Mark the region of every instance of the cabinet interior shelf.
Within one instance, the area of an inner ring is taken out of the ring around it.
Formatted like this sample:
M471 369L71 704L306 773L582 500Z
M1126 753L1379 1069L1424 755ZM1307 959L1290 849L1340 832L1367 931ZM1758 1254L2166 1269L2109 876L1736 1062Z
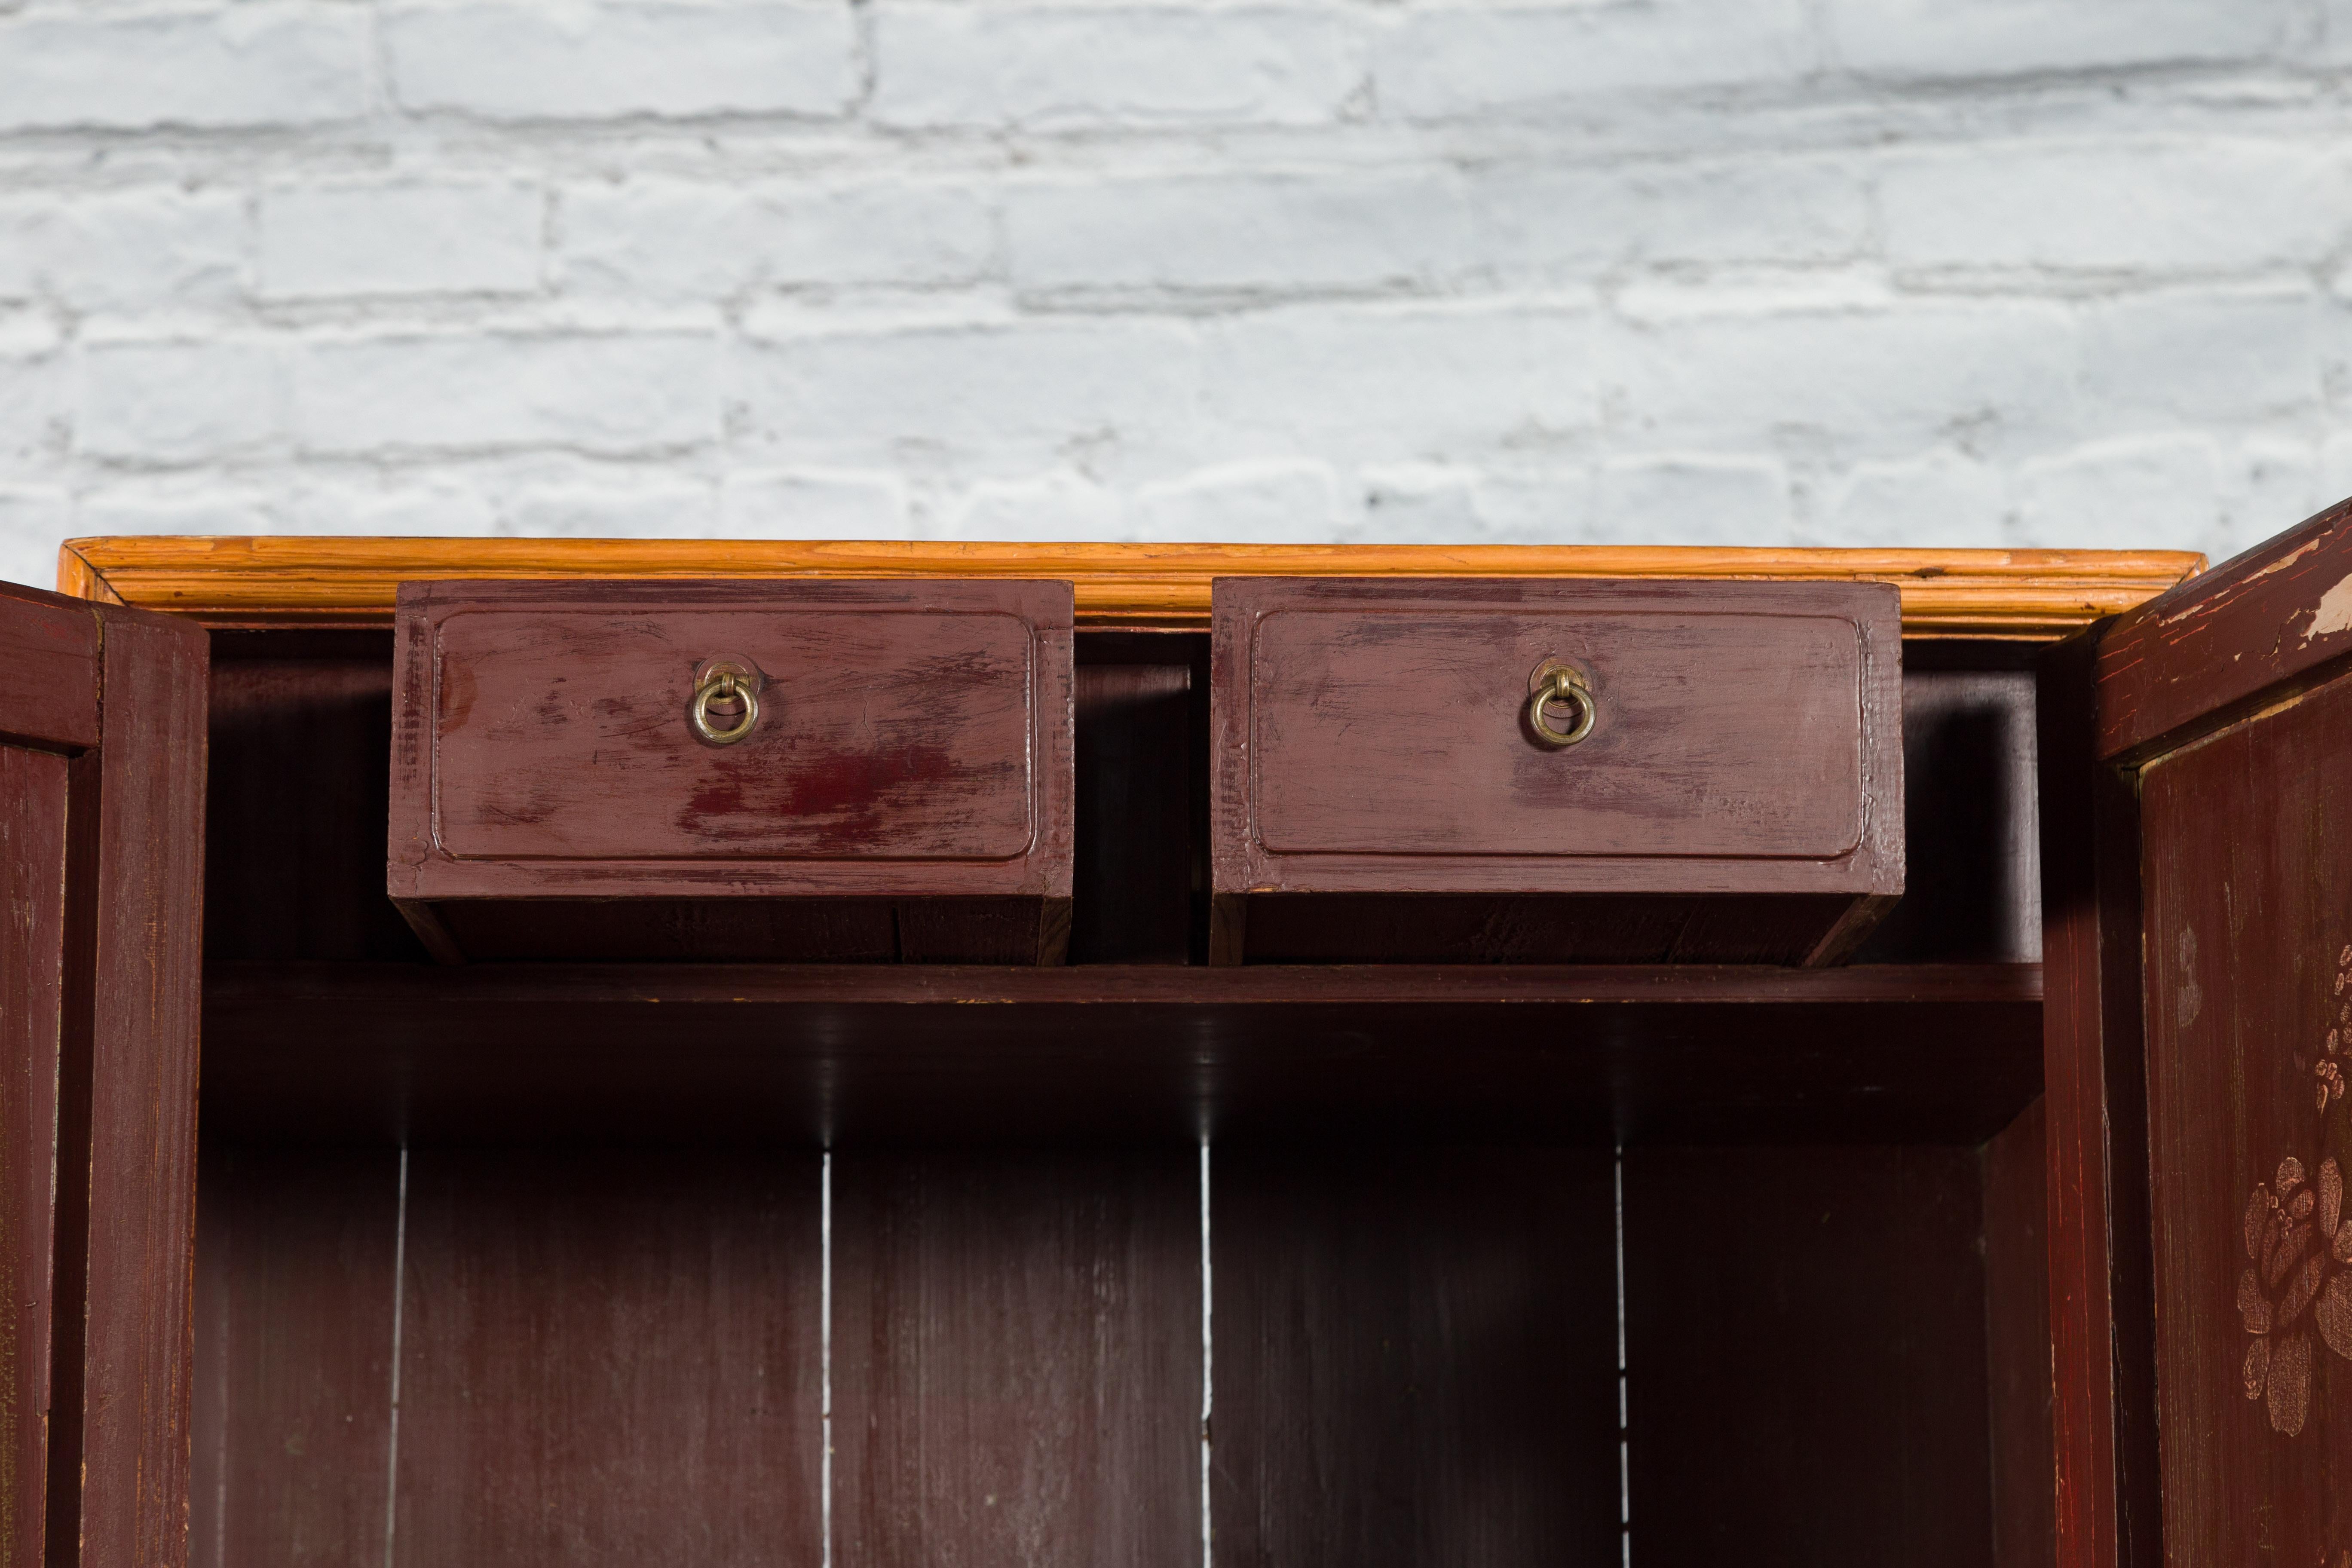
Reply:
M2041 1092L2041 967L2031 963L1867 965L1820 970L1739 966L1272 966L1084 965L1060 969L858 965L425 965L230 961L207 968L205 1007L207 1129L247 1136L459 1142L538 1140L849 1142L1406 1137L1432 1141L1981 1142Z

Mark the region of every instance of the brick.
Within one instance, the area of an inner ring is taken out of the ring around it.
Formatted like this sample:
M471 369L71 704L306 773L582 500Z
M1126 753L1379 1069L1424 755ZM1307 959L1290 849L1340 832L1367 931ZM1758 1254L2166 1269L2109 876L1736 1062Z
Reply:
M965 184L943 181L896 179L843 186L635 179L568 187L562 195L562 254L566 285L613 294L709 300L731 297L749 288L813 285L922 286L975 281L993 265L996 229L989 205Z
M0 198L0 298L53 300L78 312L136 312L177 306L215 306L233 299L241 285L246 228L243 199L230 193L163 186L92 193L58 190Z
M1630 326L1606 339L1610 392L1625 429L1662 447L1706 450L1775 449L1783 438L1829 443L1846 458L1896 456L1920 450L1966 427L1980 441L1997 444L2053 428L2070 434L2075 406L2076 321L2057 302L2000 300L1859 300L1849 303L1741 300L1719 289L1648 293L1629 289L1620 298Z
M1338 481L1330 466L1308 459L1258 459L1214 465L1139 487L1129 511L1135 536L1148 541L1176 542L1314 543L1338 537Z
M1476 512L1486 538L1494 542L1555 544L1606 542L1595 536L1595 483L1591 470L1581 466L1492 469L1481 473L1475 489Z
M2285 38L2290 14L2284 0L2233 0L2218 5L2206 0L2140 0L2119 5L2109 0L1826 0L1825 16L1838 62L1859 73L1905 79L1989 77L2047 71L2105 69L2163 64L2253 59L2277 47Z
M1879 175L1887 259L1897 268L2039 268L2139 273L2185 269L2255 268L2315 262L2336 248L2352 193L2352 161L2324 143L2213 138L2197 140L1985 144L1890 159Z
M1507 279L1545 281L1584 278L1611 268L1675 264L1807 264L1846 260L1863 253L1872 237L1868 191L1863 177L1841 161L1769 154L1734 161L1584 168L1503 163L1473 173L1466 180L1476 258Z
M2102 442L2023 464L2015 480L2021 536L2042 547L2214 550L2218 543L2226 555L2217 447L2209 437L2186 434L2129 437Z
M310 451L360 453L414 449L489 450L524 447L564 447L601 453L648 452L689 447L714 439L719 432L717 350L709 333L678 331L628 333L556 332L409 335L314 341L302 347L294 375L294 410L299 440Z
M70 424L70 396L68 357L54 327L30 312L0 315L0 460L12 464L20 474L41 464L62 446Z
M310 124L360 116L368 110L368 11L353 5L251 1L211 10L128 14L88 6L0 16L0 131L78 127L131 129L169 126L219 127Z
M2315 294L2300 289L2165 291L2105 302L2085 311L2084 331L2084 420L2092 428L2141 428L2157 422L2221 426L2313 418L2320 414L2322 307Z
M945 537L968 541L1113 541L1125 537L1122 504L1115 493L1083 475L1062 469L1022 479L992 479L976 482L950 511Z
M486 534L498 531L499 515L478 486L463 476L428 474L418 478L398 473L375 480L327 480L305 482L289 488L282 513L286 525L304 532L419 536Z
M1579 302L1511 300L1474 306L1301 307L1241 315L1218 322L1209 331L1206 377L1208 411L1223 426L1305 449L1368 461L1455 459L1510 444L1525 446L1589 438L1600 418L1591 313Z
M886 470L852 470L814 468L729 473L720 489L718 536L728 538L789 539L898 539L911 531L908 486L901 474Z
M1786 470L1778 458L1675 453L1612 458L1601 464L1596 477L1597 510L1601 534L1612 542L1633 544L1774 545L1788 543L1790 533L1790 487Z
M495 120L589 119L636 116L686 118L733 114L838 115L857 92L855 27L848 4L458 4L406 6L383 13L382 29L394 95L406 109L457 110Z
M1446 173L1423 172L1391 175L1313 175L1079 181L1016 188L1007 194L1004 208L1008 265L1015 289L1037 291L1149 289L1303 292L1426 286L1461 268L1465 251L1465 216L1458 184Z
M194 462L247 452L282 435L283 379L279 348L270 342L216 341L100 342L83 347L74 445L82 453L111 459L154 463Z
M100 487L84 492L77 501L73 534L251 534L284 531L283 523L272 514L262 492L198 478L170 481L135 480Z
M1910 458L1859 462L1822 485L1819 508L1795 530L1795 542L1809 546L1855 548L2002 548L2011 545L2006 487L1997 468L1952 448L1937 448Z
M754 316L751 334L737 352L730 396L741 407L742 442L752 450L830 465L896 465L949 455L982 458L1031 471L1060 460L1073 446L1129 440L1181 441L1196 421L1199 368L1196 336L1181 322L1122 320L958 323L880 321L850 329L793 330Z
M285 185L264 190L257 207L258 290L268 298L291 299L445 293L522 293L538 287L544 194L530 182L489 180Z
M1432 539L1479 541L1483 532L1477 502L1478 471L1474 468L1437 464L1372 465L1362 471L1363 499L1361 516L1341 535L1348 542L1411 543Z
M2323 454L2315 442L2280 437L2256 437L2243 442L2223 458L2225 525L2222 539L2208 548L2216 562L2252 547L2312 515L2344 493L2328 487L2323 470Z
M1800 0L1657 0L1650 5L1436 5L1409 11L1377 42L1372 55L1375 94L1381 114L1410 120L1450 120L1528 112L1587 112L1595 97L1794 80L1816 69L1820 62L1806 9Z
M0 488L0 580L47 589L54 588L59 543L69 535L70 500L62 488L11 485Z
M656 473L617 478L602 478L594 482L527 487L509 499L502 510L506 531L527 536L637 537L709 537L717 509L714 489L704 482Z
M885 4L874 13L876 83L871 112L882 123L908 127L988 126L1051 130L1108 126L1326 123L1337 120L1365 78L1360 24L1345 9L1160 6L1110 7Z

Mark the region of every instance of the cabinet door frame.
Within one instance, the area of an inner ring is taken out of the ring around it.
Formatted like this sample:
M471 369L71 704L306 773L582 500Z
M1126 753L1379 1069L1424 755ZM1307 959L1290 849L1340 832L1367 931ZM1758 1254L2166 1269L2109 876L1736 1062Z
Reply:
M14 1280L0 1360L0 1442L9 1446L5 1496L0 1504L0 1568L177 1568L186 1558L194 1169L208 658L204 631L165 616L0 584L0 742L34 756L45 785L10 799L48 849L62 848L60 887L36 899L53 919L0 928L12 977L26 992L19 1029L0 1031L10 1094L0 1104L19 1159L0 1160L0 1258Z
M2064 1568L2154 1568L2167 1560L2157 1393L2156 1289L2143 963L2141 771L2154 761L2352 670L2352 500L2112 620L2097 624L2043 655L2039 684L2045 919L2045 1075L2049 1123L2051 1293L2057 1501L2057 1562Z

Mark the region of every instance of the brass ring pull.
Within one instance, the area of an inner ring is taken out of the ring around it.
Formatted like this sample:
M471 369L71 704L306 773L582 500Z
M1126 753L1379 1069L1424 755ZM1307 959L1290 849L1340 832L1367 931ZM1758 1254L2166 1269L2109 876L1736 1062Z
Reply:
M1597 703L1591 688L1580 672L1562 664L1549 670L1531 694L1526 710L1527 722L1537 742L1550 749L1563 749L1581 742L1591 734L1597 721ZM1566 731L1556 729L1548 721L1545 710L1551 704L1574 704L1576 718Z
M761 713L756 678L732 664L719 664L708 670L697 685L689 709L689 721L697 736L712 745L730 745L746 738L756 725ZM709 710L713 701L729 698L740 700L743 709L739 718L728 728L714 727Z

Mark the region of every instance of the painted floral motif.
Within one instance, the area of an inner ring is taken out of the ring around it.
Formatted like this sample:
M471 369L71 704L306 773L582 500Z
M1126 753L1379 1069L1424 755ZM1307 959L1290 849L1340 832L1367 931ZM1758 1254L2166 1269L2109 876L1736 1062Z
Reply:
M2272 1427L2289 1437L2300 1433L2308 1418L2315 1336L2339 1358L2352 1360L2352 1225L2344 1213L2345 1185L2342 1168L2331 1153L2309 1173L2301 1159L2292 1154L2281 1161L2270 1183L2258 1184L2249 1197L2242 1219L2247 1264L2238 1282L2237 1305L2250 1340L2242 1368L2246 1398L2265 1401ZM2343 1062L2352 1047L2352 943L2340 952L2332 996L2337 1015L2325 1039L2325 1057L2315 1066L2315 1105L2323 1117L2345 1094Z

